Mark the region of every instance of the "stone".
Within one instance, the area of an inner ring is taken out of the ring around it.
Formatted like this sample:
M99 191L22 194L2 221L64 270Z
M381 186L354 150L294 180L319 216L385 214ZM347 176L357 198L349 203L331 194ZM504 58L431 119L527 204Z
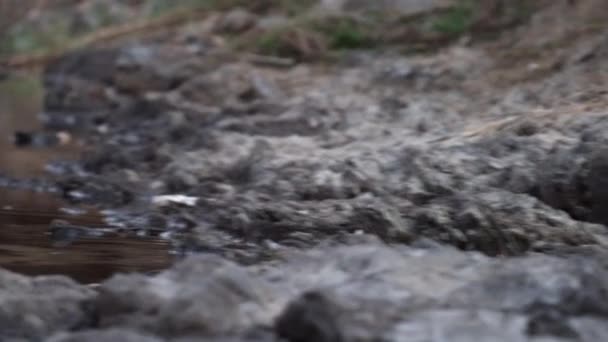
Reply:
M95 292L86 286L78 284L69 278L62 276L43 276L30 278L0 269L0 327L0 340L7 340L14 338L21 338L29 340L39 340L56 332L78 329L91 325L94 321L94 310L93 301L95 297Z

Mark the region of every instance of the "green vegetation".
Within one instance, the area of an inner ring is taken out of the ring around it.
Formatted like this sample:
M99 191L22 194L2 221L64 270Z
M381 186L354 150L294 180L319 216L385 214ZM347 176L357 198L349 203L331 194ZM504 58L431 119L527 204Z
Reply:
M68 19L64 16L58 13L51 13L42 22L31 22L26 20L14 23L0 38L0 56L7 55L25 53L42 53L63 46L68 43L73 39L79 36L110 25L120 22L120 18L116 18L112 13L108 3L96 3L88 17L86 22L75 18Z
M253 38L249 36L234 38L236 49L254 50L258 53L298 58L317 57L321 55L327 50L344 50L373 47L376 43L378 28L371 22L365 22L348 16L330 16L332 17L297 18L277 27L255 34Z
M366 25L360 21L347 17L332 17L317 23L310 24L313 28L324 36L325 36L330 48L339 50L346 49L354 49L372 46L375 40L373 36L375 29L370 23Z
M280 26L261 28L242 34L225 36L237 48L254 51L265 54L294 57L317 54L326 50L340 51L378 46L380 42L387 43L406 44L409 50L415 47L433 49L467 33L472 33L478 36L486 33L494 34L503 28L521 23L533 13L534 6L525 0L505 1L504 5L499 6L490 14L480 13L480 0L461 0L454 6L433 12L404 18L394 17L386 13L367 13L363 15L340 15L326 16L308 11L318 0L150 0L144 2L133 14L123 13L110 2L100 2L91 7L84 20L75 20L63 12L67 9L46 12L42 22L17 22L4 36L0 35L0 57L13 54L43 52L59 49L83 35L113 25L127 22L135 16L138 20L172 14L179 10L225 11L239 7L261 15L278 14L286 17L285 23ZM480 16L491 16L480 25Z
M0 32L0 57L13 54L45 52L62 46L73 39L80 36L111 25L123 23L130 18L126 16L117 16L111 11L112 2L98 2L92 8L91 13L86 13L87 19L86 23L79 22L75 24L72 16L67 17L61 13L64 9L54 12L50 10L47 14L43 24L20 21L15 23L11 27L8 27L4 33ZM197 10L224 11L237 7L241 7L258 12L279 12L289 16L296 16L303 13L314 4L317 0L262 0L256 1L238 0L151 0L145 2L139 10L139 15L138 19L153 18L178 10L189 9ZM263 39L262 45L267 44L266 48L271 48L272 39Z
M156 17L164 14L169 11L182 8L205 9L215 6L218 1L214 0L184 0L180 1L162 0L153 0L148 2L145 6L144 11L146 16L152 17Z
M432 21L431 26L433 31L453 36L461 35L469 31L473 23L474 9L472 1L463 1L459 4L445 11L446 12L439 15Z

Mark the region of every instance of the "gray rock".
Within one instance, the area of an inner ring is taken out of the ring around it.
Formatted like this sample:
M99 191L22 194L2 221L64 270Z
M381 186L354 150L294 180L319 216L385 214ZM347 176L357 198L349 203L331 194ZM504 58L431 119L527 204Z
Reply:
M600 334L601 326L592 324L605 319L604 298L605 274L598 265L588 260L564 259L535 256L504 262L483 258L475 255L445 251L431 254L417 253L388 256L383 250L369 246L337 250L325 256L337 261L315 265L322 272L315 278L323 280L289 304L276 321L277 333L291 341L317 340L322 341L372 341L380 339L391 341L573 341L584 335ZM305 262L312 269L315 263L314 258ZM340 274L349 280L335 283ZM582 329L581 316L590 325ZM302 275L304 270L300 268L295 274ZM380 264L386 268L379 270L375 268ZM300 279L306 276L295 276Z
M601 148L594 155L589 162L589 169L586 182L590 193L591 209L590 218L594 221L608 226L608 217L606 204L608 200L608 150Z
M89 330L72 333L60 333L47 339L46 342L86 342L90 341L101 342L161 342L165 340L148 335L139 333L133 331L117 329L109 329L107 330Z
M94 323L94 309L93 302L95 295L94 291L63 276L46 276L30 278L3 270L0 273L0 340L6 340L13 338L22 338L30 340L38 340L55 332L82 328Z
M220 257L207 255L192 256L156 276L118 275L99 285L97 296L91 289L57 277L26 278L6 272L2 273L2 312L0 316L3 340L12 338L39 339L49 336L50 342L89 341L173 341L188 342L202 339L212 341L277 341L281 338L290 341L504 341L600 341L608 338L606 328L608 274L594 254L558 257L534 255L510 259L490 258L474 252L464 252L449 248L419 249L384 245L376 240L347 247L323 246L304 252L289 250L280 251L279 260L250 266L239 266Z
M272 286L264 281L251 276L248 271L229 262L216 257L202 256L191 258L158 276L151 278L122 275L116 276L101 285L96 303L101 327L114 327L135 328L165 336L182 336L191 334L218 335L243 331L254 325L266 323L271 319L272 311L268 305L272 296Z

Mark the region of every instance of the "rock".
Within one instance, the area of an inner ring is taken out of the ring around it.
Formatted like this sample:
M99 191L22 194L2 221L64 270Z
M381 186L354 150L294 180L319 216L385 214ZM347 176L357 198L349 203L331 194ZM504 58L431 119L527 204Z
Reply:
M265 78L254 72L245 64L235 64L233 65L223 66L207 73L201 74L184 83L178 90L183 99L195 103L210 106L227 107L250 102L259 99L275 98L279 93L276 86L271 79Z
M59 182L63 198L73 203L103 203L109 207L114 207L126 204L134 200L133 195L123 184L118 184L110 180L85 182L83 179L71 178L68 176ZM96 177L90 177L91 180Z
M85 342L89 341L104 342L162 342L163 339L127 330L117 329L109 329L107 330L93 330L71 333L60 333L45 340L47 342Z
M491 340L502 341L600 341L608 337L605 325L608 314L607 300L608 272L592 257L531 255L515 259L492 259L479 254L441 247L426 249L386 246L374 240L351 246L321 246L305 252L281 251L281 261L248 266L239 266L218 256L204 255L192 256L154 277L135 274L117 275L101 284L95 292L61 277L42 277L31 279L6 272L0 273L4 297L0 320L4 318L2 339L18 338L37 339L54 334L48 341L57 342L82 341L191 341L203 339L213 341L276 341L281 338L291 341L452 341Z
M291 341L301 341L303 331L317 331L321 337L329 336L347 341L358 340L371 341L381 337L391 341L441 341L445 340L468 341L474 340L527 341L541 334L549 342L561 338L576 340L583 331L576 329L578 317L605 317L603 287L607 285L605 271L600 271L598 264L582 259L569 260L538 256L501 263L469 254L456 253L445 250L433 253L392 255L380 248L360 247L338 250L331 254L333 262L323 263L322 272L316 278L322 282L305 282L322 292L316 294L308 292L291 303L279 318L277 330ZM538 324L552 324L541 316L541 312L559 312L563 321L556 323L569 328L540 330ZM303 274L308 267L298 268L298 274ZM313 259L308 261L309 268L315 268ZM331 318L322 319L329 311ZM560 273L564 266L569 272ZM418 280L418 272L425 273ZM303 280L306 276L296 277ZM336 273L331 270L343 270Z
M253 277L248 271L225 260L208 256L192 257L173 269L153 278L122 275L114 277L101 285L96 303L98 310L100 327L112 328L134 328L162 335L175 336L182 336L190 334L215 336L244 331L254 325L267 323L271 320L273 312L271 302L273 287L264 280Z
M590 218L594 221L608 226L608 213L606 212L608 200L608 150L601 148L594 155L589 162L589 170L586 183L590 193L591 209Z
M337 315L337 309L330 299L326 297L323 293L315 292L309 292L304 294L298 299L289 304L285 310L278 318L275 324L277 333L280 336L291 342L304 342L308 341L331 342L343 342L340 330L335 322Z
M556 212L534 199L526 196L503 192L479 193L468 199L458 195L453 197L431 202L431 206L416 212L414 220L414 230L419 234L435 237L465 249L480 250L491 255L516 255L529 250L543 250L560 246L604 243L606 231L602 226L574 221L564 213ZM521 216L510 215L512 211L521 212ZM445 201L456 201L444 207Z
M136 45L122 49L117 57L115 61L115 72L113 72L113 83L120 91L139 94L149 91L166 91L170 89L174 83L176 75L171 68L161 67L160 64L164 62L164 58L168 58L162 52L162 48L151 46L140 46Z
M59 81L63 78L72 78L94 82L100 82L104 84L110 84L115 62L119 54L119 50L110 48L105 49L81 50L63 56L47 66L44 72L43 79L48 90L52 90L55 86L54 82Z
M33 278L29 278L2 270L0 274L0 323L0 340L6 340L22 338L29 340L39 340L56 332L65 331L84 328L93 324L94 320L94 312L93 301L96 293L85 286L76 283L66 277L60 276L45 276Z

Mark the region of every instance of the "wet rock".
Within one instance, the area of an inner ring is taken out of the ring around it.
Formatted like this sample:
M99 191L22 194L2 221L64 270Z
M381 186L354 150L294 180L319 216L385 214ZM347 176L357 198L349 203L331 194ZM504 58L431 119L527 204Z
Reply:
M72 75L54 75L52 79L47 80L45 87L48 89L45 94L44 101L44 120L49 125L59 126L61 122L69 128L73 128L79 121L86 122L87 119L92 120L97 116L103 116L106 112L116 108L118 104L114 100L113 96L107 89L105 84L98 80L82 79ZM71 115L72 119L68 119ZM67 117L62 119L63 116Z
M404 225L395 209L377 199L360 198L356 201L325 200L319 203L307 202L284 201L279 205L271 203L258 203L252 202L247 205L241 205L219 211L216 224L219 229L226 230L250 240L272 239L277 241L288 240L301 234L310 234L313 238L307 242L313 244L320 239L326 237L359 233L364 233L376 235L388 241L402 241L408 238L408 226Z
M577 153L571 149L564 149L557 151L543 163L543 167L539 169L538 184L538 196L541 200L555 208L566 211L573 217L577 219L601 223L601 221L592 219L591 208L593 201L589 193L589 183L586 179L586 175L589 171L588 166L589 154ZM573 155L579 155L579 158L573 158Z
M542 250L550 247L604 243L606 233L603 227L571 220L565 213L556 212L531 197L504 192L479 193L468 199L458 195L451 199L439 200L415 214L415 230L424 235L436 237L465 249L480 250L492 255L503 254L519 254L532 249ZM456 201L444 207L446 201ZM521 215L511 215L516 211Z
M58 182L59 184L63 198L73 203L85 204L85 203L102 205L108 207L114 207L123 206L133 201L133 193L125 188L125 186L112 181L95 179L97 177L92 177L87 181L81 178L69 176Z
M528 322L527 329L527 333L532 336L550 336L576 339L580 337L577 332L573 329L561 313L552 311L542 312L534 315Z
M309 292L302 295L298 300L294 301L288 305L284 312L280 315L275 324L278 335L292 342L318 341L325 342L340 342L344 340L338 327L336 322L337 310L334 303L322 293L316 292Z
M68 222L63 220L54 220L50 223L49 228L50 238L55 246L64 247L69 245L75 241L79 239L88 235L86 228L72 225Z
M50 222L48 232L54 247L66 247L79 240L85 238L100 238L110 231L107 229L101 229L84 225L79 225L73 224L68 221L59 219L55 219Z
M86 124L114 109L119 105L110 89L115 60L118 55L118 51L114 49L100 49L96 50L79 51L63 56L46 67L43 78L45 88L44 101L44 110L40 116L46 127L54 129L74 129Z
M90 82L100 82L108 85L111 81L111 76L115 61L119 53L117 49L107 49L81 50L63 56L49 65L44 72L44 80L48 90L52 90L55 86L54 81L66 80L70 78L82 80L87 80Z
M602 148L596 152L589 162L589 171L587 177L586 183L589 189L591 206L590 218L595 222L601 223L608 226L608 217L606 211L606 205L608 198L608 150Z
M162 51L159 47L151 46L143 46L137 45L122 49L116 58L115 63L115 68L116 72L113 72L113 83L120 91L130 93L140 94L147 91L165 91L170 89L178 80L175 79L176 75L171 68L161 68L158 64L162 62Z

